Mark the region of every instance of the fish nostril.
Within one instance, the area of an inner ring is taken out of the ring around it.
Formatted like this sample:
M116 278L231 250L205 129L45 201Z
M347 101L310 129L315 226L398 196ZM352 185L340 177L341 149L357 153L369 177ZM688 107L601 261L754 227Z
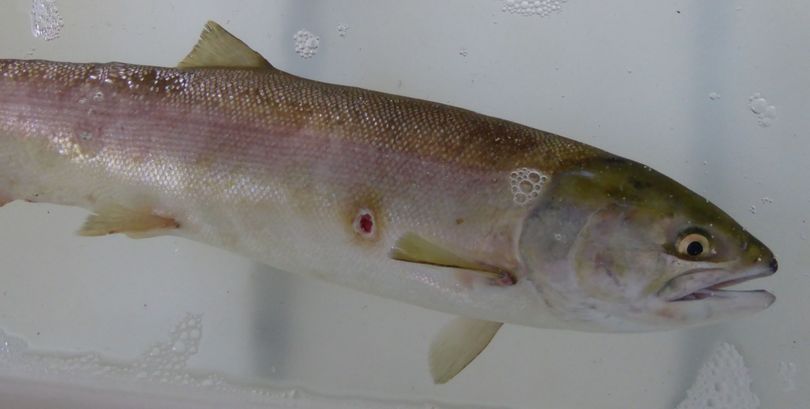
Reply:
M773 272L776 272L778 268L778 263L776 259L774 257L769 264L769 266Z

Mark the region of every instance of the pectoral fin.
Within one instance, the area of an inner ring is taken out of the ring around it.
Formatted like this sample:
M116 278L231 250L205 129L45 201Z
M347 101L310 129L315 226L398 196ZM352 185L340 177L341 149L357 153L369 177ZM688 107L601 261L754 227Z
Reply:
M231 34L215 22L209 21L201 34L199 41L188 55L178 64L179 68L263 68L274 69L272 65L258 53L250 48L243 42Z
M123 233L133 238L143 238L157 236L171 229L179 228L179 223L174 219L160 216L148 211L138 211L115 205L103 208L88 218L79 232L82 236L98 236L119 233Z
M511 279L510 273L495 266L488 265L457 254L451 251L433 243L413 233L407 233L398 240L390 253L390 257L396 260L447 267L451 267L470 270L480 274L490 279L502 281L506 278Z
M435 384L444 384L454 377L477 357L489 343L503 324L498 322L471 319L458 317L445 326L438 334L431 346L429 356L430 371Z

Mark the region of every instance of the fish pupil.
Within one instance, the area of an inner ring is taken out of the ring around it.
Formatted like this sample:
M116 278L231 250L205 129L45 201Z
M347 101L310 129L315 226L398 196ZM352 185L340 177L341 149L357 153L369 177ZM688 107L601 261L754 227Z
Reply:
M693 241L688 245L687 249L687 253L691 256L697 256L701 254L702 254L704 249L702 244L697 241Z

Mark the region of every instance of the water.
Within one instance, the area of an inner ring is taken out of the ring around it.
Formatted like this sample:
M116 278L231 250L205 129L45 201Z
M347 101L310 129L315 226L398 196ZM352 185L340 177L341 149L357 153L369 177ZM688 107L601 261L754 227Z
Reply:
M142 391L168 386L187 398L209 393L242 403L258 397L267 406L291 400L303 407L312 400L342 404L353 399L368 407L483 406L517 408L690 408L733 404L765 408L805 409L810 385L806 294L809 285L810 194L801 176L808 173L807 65L805 3L778 8L766 3L719 4L688 0L675 6L651 2L478 1L442 4L425 0L380 4L346 1L304 7L294 1L247 1L224 8L218 1L113 3L84 0L34 3L59 6L57 12L37 21L31 1L12 0L0 18L0 57L175 64L196 39L199 24L214 18L287 72L323 81L359 86L452 104L569 136L645 163L702 193L778 252L780 272L744 288L766 287L778 296L774 307L747 319L692 330L634 335L587 334L506 326L478 359L447 386L431 384L426 361L431 339L451 317L274 271L231 254L178 239L77 238L74 234L87 213L74 209L16 203L0 208L0 277L4 283L0 300L0 363L3 379L49 379L69 385L81 378L95 385L105 379L120 387L135 385ZM532 193L544 187L527 167L505 184L514 200L530 204ZM90 108L111 98L89 89L82 102ZM176 326L192 318L189 331ZM45 27L57 28L46 42ZM99 138L86 129L89 144Z
M314 393L293 387L281 387L246 383L230 380L220 374L204 373L187 370L187 362L197 353L202 337L202 315L188 314L170 332L167 340L150 346L134 360L124 361L111 359L94 352L73 354L33 351L26 341L0 330L0 371L10 371L19 376L69 377L101 381L113 381L120 384L137 385L143 388L172 386L188 393L200 394L200 390L239 397L232 402L249 401L254 408L269 408L293 404L303 407L318 407L322 401L328 402L328 406L366 408L425 408L423 403L400 401L395 402L368 398L330 396ZM451 408L440 404L430 404L432 408Z

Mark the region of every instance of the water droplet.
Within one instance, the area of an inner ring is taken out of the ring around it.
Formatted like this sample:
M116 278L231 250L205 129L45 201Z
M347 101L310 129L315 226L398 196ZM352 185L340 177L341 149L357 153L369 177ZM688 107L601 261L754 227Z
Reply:
M562 241L563 239L563 235L559 233L555 233L554 235L554 239L557 241Z
M717 100L720 98L720 94L716 92L712 92L710 93L709 94L709 99L713 101L716 100Z
M468 55L468 51L467 49L462 47L459 51L459 55L461 55L463 57L467 57Z
M104 95L102 91L97 91L93 96L93 100L97 102L103 101L104 97Z
M757 210L757 209L756 205L751 205L749 210L752 214L756 214Z

